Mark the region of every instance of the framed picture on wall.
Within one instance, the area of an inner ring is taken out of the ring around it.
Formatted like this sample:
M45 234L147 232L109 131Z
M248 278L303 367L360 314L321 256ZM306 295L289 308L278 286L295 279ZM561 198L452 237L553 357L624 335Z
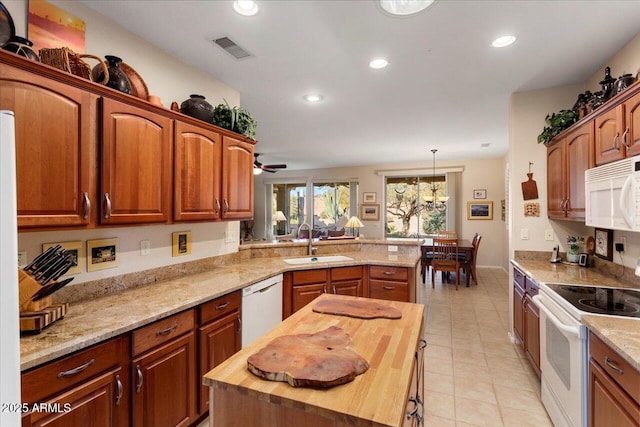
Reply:
M173 257L186 255L191 254L192 244L191 235L191 231L185 231L181 232L176 232L172 233L172 253Z
M364 192L363 195L363 202L366 203L376 203L377 201L377 196L376 192Z
M71 275L80 274L82 271L82 267L81 267L84 262L84 258L83 241L70 241L68 242L63 242L43 243L42 248L43 252L50 248L59 245L68 252L71 253L72 266L64 275Z
M477 202L467 201L467 220L493 220L493 201L485 202Z
M609 261L613 261L613 230L595 228L595 242L594 253L599 257L605 259Z
M117 267L119 259L118 246L118 238L109 238L111 239L87 240L87 272L95 271Z
M360 219L366 221L378 221L380 218L380 204L361 204L361 212Z
M474 189L473 192L473 198L476 199L486 199L487 195L487 190L485 189Z

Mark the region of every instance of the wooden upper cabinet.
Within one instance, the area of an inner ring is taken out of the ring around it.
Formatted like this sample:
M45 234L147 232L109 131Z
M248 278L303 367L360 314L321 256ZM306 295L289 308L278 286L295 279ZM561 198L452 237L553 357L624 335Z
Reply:
M254 151L254 145L228 136L223 136L222 147L222 163L223 167L222 180L222 197L223 209L222 217L225 219L253 219L254 183L253 173Z
M565 191L564 187L565 183L564 174L565 169L564 164L565 160L564 153L564 141L560 140L547 148L547 187L548 209L548 216L552 218L555 217L564 217L565 211L564 212Z
M635 95L625 102L625 122L626 124L623 141L625 145L627 156L634 156L640 154L640 93Z
M565 208L566 216L570 218L584 219L586 210L585 193L585 171L594 166L594 133L593 122L589 121L567 134L565 138L566 166L566 199Z
M15 120L17 188L17 219L19 228L62 226L85 226L91 222L92 212L96 205L95 176L91 166L95 163L97 138L96 114L98 96L28 72L3 65L0 69L0 109L14 110Z
M179 121L175 121L174 156L174 219L178 221L193 220L211 220L220 218L222 202L220 191L221 187L221 153L222 137L217 133L207 130Z
M622 139L624 131L624 105L619 105L599 115L595 119L595 161L596 165L601 165L625 158L626 154Z
M114 100L103 98L103 117L101 209L100 222L106 224L168 222L171 213L172 177L172 119Z

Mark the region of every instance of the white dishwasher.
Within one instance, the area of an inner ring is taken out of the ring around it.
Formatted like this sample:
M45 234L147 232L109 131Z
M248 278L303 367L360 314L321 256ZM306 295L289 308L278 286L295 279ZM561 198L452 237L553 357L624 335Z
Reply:
M243 289L242 296L242 349L248 345L280 323L282 319L283 275L281 274L262 281L258 282Z

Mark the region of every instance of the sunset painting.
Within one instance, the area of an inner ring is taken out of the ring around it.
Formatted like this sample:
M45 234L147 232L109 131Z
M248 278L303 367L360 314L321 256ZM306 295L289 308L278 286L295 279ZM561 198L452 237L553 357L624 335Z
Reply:
M29 6L28 29L28 37L33 43L36 51L42 48L56 48L67 47L76 53L85 53L85 22L63 10L43 0L29 0Z

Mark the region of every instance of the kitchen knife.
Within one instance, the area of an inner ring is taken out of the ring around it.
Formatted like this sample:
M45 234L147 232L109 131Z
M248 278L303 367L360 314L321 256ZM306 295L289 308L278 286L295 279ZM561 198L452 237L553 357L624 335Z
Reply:
M50 274L45 276L41 280L42 286L47 285L48 281L55 280L63 275L67 272L72 265L73 261L69 259L66 259L64 264L61 266L56 270Z
M32 301L36 301L54 293L55 292L60 289L73 280L73 277L62 280L59 282L55 282L43 287L32 297Z
M44 258L39 262L31 269L30 273L34 276L45 271L51 267L55 263L60 260L60 254L66 252L64 249L60 252L54 252Z
M50 264L49 264L47 268L34 276L36 280L41 283L46 278L50 276L55 272L67 261L66 258L57 258Z
M25 271L28 271L33 268L35 269L37 266L36 264L40 263L42 260L49 257L51 253L55 251L61 247L61 245L58 245L54 247L53 246L48 248L48 249L39 255L34 258L34 260L22 269Z

